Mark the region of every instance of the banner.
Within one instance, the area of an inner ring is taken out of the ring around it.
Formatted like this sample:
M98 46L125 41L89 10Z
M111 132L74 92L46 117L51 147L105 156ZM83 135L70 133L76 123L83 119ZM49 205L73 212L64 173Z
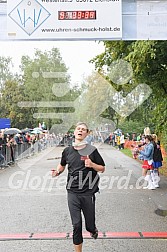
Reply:
M8 24L7 33L8 39L41 40L76 40L85 39L89 40L114 39L122 39L122 0L37 0L8 0L7 5L7 18Z

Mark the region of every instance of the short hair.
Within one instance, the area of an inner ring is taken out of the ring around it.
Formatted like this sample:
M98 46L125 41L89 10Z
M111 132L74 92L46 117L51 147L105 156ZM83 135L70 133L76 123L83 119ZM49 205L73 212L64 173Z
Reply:
M89 132L88 125L84 122L78 122L76 125L77 128L79 125L84 125L86 127L87 131L88 132Z

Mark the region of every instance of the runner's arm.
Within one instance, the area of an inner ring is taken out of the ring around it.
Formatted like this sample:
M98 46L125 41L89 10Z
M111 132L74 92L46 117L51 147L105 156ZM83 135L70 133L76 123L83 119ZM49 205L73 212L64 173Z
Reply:
M105 166L99 165L95 163L92 162L92 167L95 171L103 173L105 170Z
M53 170L52 177L58 176L65 170L65 166L62 166L60 163L57 167L57 168L54 172Z
M102 174L105 170L105 166L97 164L91 161L91 160L88 155L87 158L85 161L85 167L89 168L93 168L94 170L98 172L102 172Z

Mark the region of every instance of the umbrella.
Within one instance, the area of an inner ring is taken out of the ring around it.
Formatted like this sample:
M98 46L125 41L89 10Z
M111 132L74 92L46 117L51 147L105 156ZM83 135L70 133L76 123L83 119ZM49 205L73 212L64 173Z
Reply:
M118 134L122 132L122 130L118 128L119 129L117 129L113 132L116 134Z
M24 128L26 129L22 129L21 132L24 134L29 133L34 130L30 128Z
M31 134L42 134L43 132L41 130L37 129L33 129L33 131L31 131Z
M10 129L6 129L4 132L5 135L11 135L15 134L22 133L20 129L16 128L8 128Z
M43 129L39 127L35 127L34 129L33 127L33 130L37 130L42 131Z

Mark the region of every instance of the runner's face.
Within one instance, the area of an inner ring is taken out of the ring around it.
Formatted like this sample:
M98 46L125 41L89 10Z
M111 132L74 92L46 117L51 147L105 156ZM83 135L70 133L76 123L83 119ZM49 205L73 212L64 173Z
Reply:
M81 125L83 124L79 125L78 125L75 130L74 132L75 138L76 139L80 141L81 141L86 137L88 133L87 130L88 130L85 125Z

